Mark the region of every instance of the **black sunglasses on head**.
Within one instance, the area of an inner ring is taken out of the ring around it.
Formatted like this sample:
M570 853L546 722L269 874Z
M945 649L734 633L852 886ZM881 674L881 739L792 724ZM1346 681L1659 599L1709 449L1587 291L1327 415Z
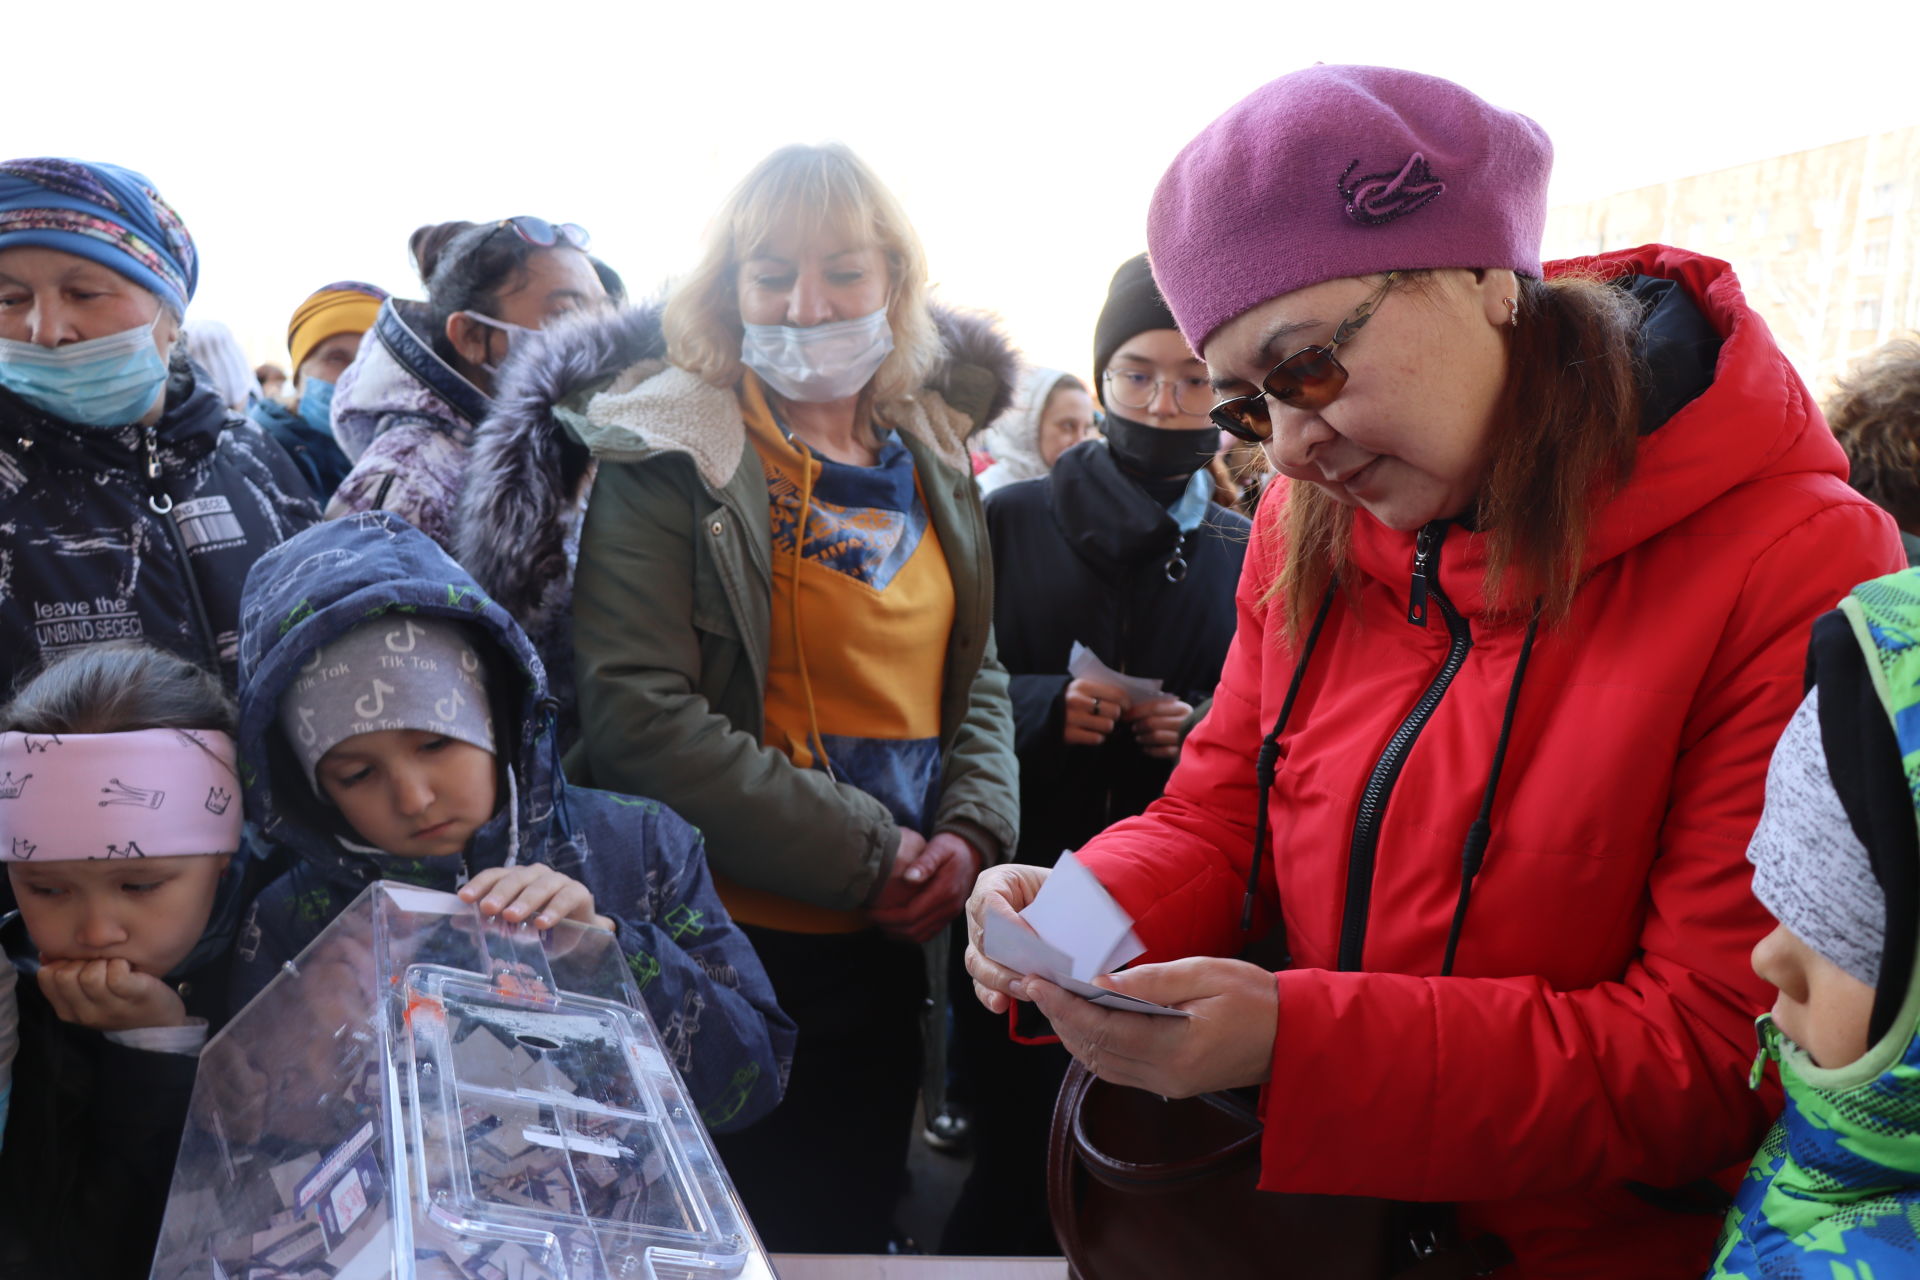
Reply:
M1271 437L1273 424L1267 401L1268 396L1288 405L1317 411L1333 401L1345 387L1349 374L1333 354L1365 325L1401 273L1389 272L1377 290L1340 324L1329 344L1306 346L1283 359L1263 378L1258 392L1221 401L1213 406L1208 415L1215 425L1239 439L1260 444Z

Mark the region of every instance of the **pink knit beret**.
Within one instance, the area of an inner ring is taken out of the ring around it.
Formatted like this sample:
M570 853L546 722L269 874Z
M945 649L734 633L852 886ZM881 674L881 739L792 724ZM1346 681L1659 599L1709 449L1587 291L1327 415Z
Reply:
M1319 65L1283 76L1258 89L1220 116L1181 151L1156 188L1149 212L1148 241L1154 275L1184 335L1197 353L1223 324L1262 302L1323 281L1395 269L1503 267L1538 277L1552 149L1545 132L1528 117L1493 106L1449 80L1379 67Z

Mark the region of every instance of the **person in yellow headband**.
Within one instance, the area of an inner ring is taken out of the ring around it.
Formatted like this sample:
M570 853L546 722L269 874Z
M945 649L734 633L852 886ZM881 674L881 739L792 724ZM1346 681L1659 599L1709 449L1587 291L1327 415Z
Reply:
M351 280L326 285L306 298L293 312L287 335L295 397L292 408L265 399L253 409L252 416L289 453L324 504L351 468L332 435L330 417L334 386L357 354L363 335L373 327L381 304L389 295L379 287Z

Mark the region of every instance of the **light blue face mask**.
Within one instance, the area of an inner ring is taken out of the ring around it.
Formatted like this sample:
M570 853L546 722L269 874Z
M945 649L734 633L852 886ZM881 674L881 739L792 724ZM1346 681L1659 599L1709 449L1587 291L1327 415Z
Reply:
M54 348L0 338L0 384L32 405L65 422L92 427L118 427L139 421L153 406L166 385L169 368L154 344L153 335L159 316L149 323L114 334Z
M331 431L330 414L335 388L332 382L315 378L309 378L304 381L299 400L299 415L307 424L322 432Z

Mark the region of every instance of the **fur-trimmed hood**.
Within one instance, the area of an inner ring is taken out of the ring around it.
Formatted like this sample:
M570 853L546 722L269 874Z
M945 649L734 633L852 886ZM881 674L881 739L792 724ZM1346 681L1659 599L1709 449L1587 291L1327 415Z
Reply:
M666 363L661 304L652 302L614 314L557 321L533 339L518 339L498 380L493 409L478 431L452 537L456 557L490 595L537 635L567 612L580 521L596 456L632 458L669 450L690 455L709 484L718 489L731 477L746 443L733 392L715 388ZM886 408L901 429L923 436L955 469L966 470L965 440L1007 408L1020 373L1020 357L991 316L937 307L933 313L947 354L923 393Z

